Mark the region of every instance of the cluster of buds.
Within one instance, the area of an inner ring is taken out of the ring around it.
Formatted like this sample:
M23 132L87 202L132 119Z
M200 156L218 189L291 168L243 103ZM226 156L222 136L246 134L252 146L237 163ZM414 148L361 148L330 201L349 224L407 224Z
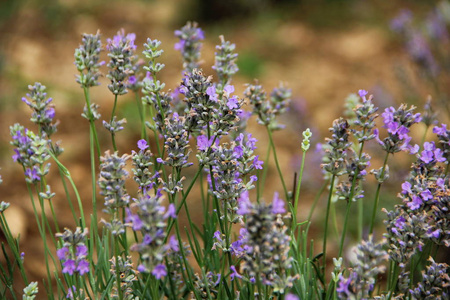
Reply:
M101 41L100 34L98 31L95 35L89 34L83 34L82 43L75 51L75 64L77 68L81 75L77 75L77 81L81 86L83 88L87 88L99 85L98 79L101 74L99 71L100 66L104 64L103 60L100 63Z
M373 240L371 235L367 241L362 241L354 250L356 255L354 261L352 261L352 266L348 279L342 275L339 275L339 282L337 287L337 291L340 299L368 299L372 293L375 285L377 276L385 271L385 266L381 264L389 258L385 250L383 250L383 243L374 244Z
M249 84L244 92L244 97L248 99L250 104L253 106L253 114L257 115L257 119L258 123L268 127L270 130L278 130L283 128L285 126L278 124L276 117L286 111L290 102L291 94L291 90L281 85L277 88L274 88L268 100L267 95L261 85L251 85Z
M132 171L134 175L133 178L138 185L140 190L144 193L154 187L156 176L157 178L158 174L152 175L150 166L153 165L152 160L152 154L147 143L143 138L137 142L138 149L139 147L139 152L132 151L132 161L133 167Z
M116 276L117 272L119 273L121 294L124 300L133 300L137 299L133 292L133 282L138 280L137 276L139 272L133 269L133 264L131 261L131 256L128 256L125 261L121 256L118 256L118 263L116 263L116 257L114 257L110 260L111 264L110 272L114 280L117 280ZM117 284L113 284L110 296L111 299L119 299L119 294L117 288Z
M126 162L129 156L127 155L118 156L118 153L110 154L109 149L100 159L101 161L99 179L98 184L100 188L100 193L105 199L106 212L113 216L111 222L103 221L108 229L109 228L113 235L118 235L124 233L125 229L124 225L118 215L118 210L128 205L130 197L125 188L125 179L128 177L129 173L125 170Z
M224 37L220 35L221 44L216 46L215 60L215 64L212 68L217 72L219 84L218 85L218 90L223 90L224 87L231 82L231 78L239 69L236 63L236 61L238 54L234 52L235 48L235 44L230 43L229 41L225 41Z
M284 294L286 289L292 287L293 281L298 277L294 276L290 276L290 270L292 266L292 257L289 257L290 243L290 238L287 232L287 228L282 220L282 216L286 211L284 207L284 202L276 193L271 204L259 203L251 203L247 197L241 199L238 212L246 217L245 224L245 230L242 236L241 245L243 252L242 258L243 262L242 269L249 276L251 283L259 279L265 285L269 285L273 288L275 293Z
M22 98L22 101L28 105L33 111L32 115L30 120L34 123L39 126L39 130L41 134L45 134L45 136L49 138L52 134L56 132L57 128L57 123L52 123L55 116L55 110L51 104L53 98L47 98L46 87L40 83L36 82L33 86L29 85L28 87L29 91L26 95L30 100L25 97Z
M345 119L341 118L335 120L332 127L329 129L332 133L332 137L326 139L328 147L325 151L327 158L327 163L322 164L322 168L327 172L337 176L343 175L346 171L347 159L347 152L352 143L349 140L349 124Z
M189 133L186 129L186 119L175 112L170 118L168 116L165 120L165 124L163 129L164 135L165 147L167 155L167 159L158 158L157 161L162 164L177 168L182 168L187 167L193 165L188 160L190 152L189 147Z
M107 56L111 59L107 66L110 70L107 76L111 81L107 88L115 95L122 95L127 93L127 79L132 73L132 62L136 46L134 43L136 35L132 33L125 35L123 28L112 39L108 39L106 48L109 52Z
M51 157L48 153L48 140L40 136L25 128L21 125L17 123L10 127L10 133L12 137L12 141L10 143L14 148L15 154L12 156L13 160L24 166L25 171L26 182L33 184L41 181L42 177L49 173L50 163L44 164Z
M409 291L413 299L448 299L450 296L450 287L449 266L444 263L436 263L431 256L428 260L429 264L426 269L427 270L422 272L422 280L418 283L416 288Z
M208 272L205 277L207 278L201 278L199 274L195 274L194 282L194 286L195 292L192 292L192 299L217 299L218 293L217 286L218 288L221 278L221 274L215 274L212 272Z
M139 253L142 262L138 267L138 271L143 272L150 272L158 279L167 275L167 269L163 262L168 250L174 247L178 247L178 243L173 243L165 244L166 235L165 230L167 225L166 221L169 217L176 218L176 210L174 205L170 204L167 210L162 204L162 196L159 190L156 195L152 196L148 194L143 194L139 195L132 205L132 209L137 211L134 214L131 209L127 209L127 221L129 226L136 232L140 231L143 238L142 242L134 245L130 249Z
M202 29L198 27L198 24L194 22L188 22L185 26L180 29L175 31L175 36L180 40L174 45L175 50L177 50L181 52L183 60L183 67L185 72L189 73L198 68L199 66L200 55L200 51L202 46L202 40L204 40L204 33Z

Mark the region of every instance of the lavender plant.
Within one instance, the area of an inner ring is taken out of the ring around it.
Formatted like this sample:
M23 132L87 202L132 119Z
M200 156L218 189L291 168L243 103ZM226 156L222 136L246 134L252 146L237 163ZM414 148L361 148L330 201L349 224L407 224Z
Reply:
M268 95L260 84L247 85L242 99L233 93L232 76L238 71L235 45L220 36L213 68L217 73L217 80L200 69L200 51L204 33L196 23L190 23L174 33L180 40L175 46L182 54L184 72L173 93L157 78L165 66L157 61L163 54L160 41L148 39L144 47L145 64L139 57L134 35L121 31L112 39L107 41L109 89L115 97L110 122L103 122L112 135L112 148L103 152L95 122L100 118L97 105L91 101L89 90L101 83L101 35L83 35L82 43L75 53L75 64L79 73L77 80L83 90L86 104L82 114L89 122L91 173L90 187L92 195L82 199L67 167L63 163L62 148L51 140L56 134L55 109L42 84L36 82L23 100L32 110L31 121L37 126L37 133L17 123L10 127L14 160L21 165L44 249L46 279L42 283L30 281L19 237L13 236L4 213L12 203L0 203L0 226L9 248L2 247L7 266L0 265L1 295L8 298L34 299L44 292L48 299L247 299L448 299L450 285L447 264L437 262L437 249L450 246L448 167L450 134L445 124L433 128L437 140L414 145L409 133L411 126L421 120L421 114L404 104L397 109L390 107L382 113L383 125L376 129L377 108L366 90L361 90L348 101L349 119L339 118L332 123L330 138L326 139L323 168L329 188L326 207L322 251L318 252L309 233L314 205L305 221L298 212L306 154L311 145L311 129L303 130L302 160L298 178L291 190L286 183L278 159L273 134L285 126L278 123L279 117L288 110L292 91L282 84ZM400 203L386 211L384 239L377 241L375 236L364 237L364 231L374 232L381 183L388 180L388 156L405 150L416 157L409 175L401 187ZM140 137L130 154L122 153L115 142L115 134L125 123L116 119L117 97L133 91L139 111ZM57 167L73 219L63 221L68 228L63 229L52 201L55 196L46 180L52 173L51 162ZM373 171L378 184L374 197L364 192L371 156L363 150L364 144L372 142L386 153L382 167ZM350 210L353 202L358 204L357 245L354 260L345 257ZM253 113L258 123L266 128L270 144L262 161L255 137L247 131L247 121ZM282 186L268 204L264 190L268 163L273 155ZM332 199L344 200L346 213L341 217L331 213L340 204ZM429 107L423 117L427 127L435 125L435 117ZM362 211L372 206L372 219L364 223ZM329 233L331 223L338 233L337 242ZM92 202L92 211L84 210L83 203ZM334 253L329 246L332 241L340 245ZM97 205L97 196L104 196L103 206ZM202 219L195 219L193 211L200 212ZM385 270L387 275L386 285L382 277ZM72 193L78 205L74 208ZM100 222L96 215L104 213ZM333 269L329 273L333 254Z

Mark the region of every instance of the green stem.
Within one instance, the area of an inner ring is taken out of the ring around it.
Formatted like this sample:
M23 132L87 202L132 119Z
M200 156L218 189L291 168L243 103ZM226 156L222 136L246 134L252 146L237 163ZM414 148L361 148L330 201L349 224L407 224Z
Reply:
M299 197L300 193L301 185L303 174L305 162L306 155L306 151L303 151L302 158L301 166L296 188L296 192L294 200L294 204L293 219L294 220L293 224L296 224L297 222L297 213Z
M316 206L320 197L327 186L327 182L324 182L321 187L317 193L315 197L309 213L307 219L308 223L312 222L311 221L312 216L314 212Z
M97 157L99 160L101 153L100 146L94 121L93 117L93 113L92 113L90 100L89 89L86 87L84 87L84 94L87 108L88 112L88 117L90 125L91 130L93 131L95 145L97 152ZM93 146L94 144L92 143L91 142L92 147L95 147Z
M118 236L113 236L114 242L115 262L116 267L115 268L116 281L118 293L119 300L121 300L123 299L123 295L121 287L120 273L119 262L120 251L119 248L119 243Z
M276 149L273 140L272 133L268 126L266 126L266 127L269 137L270 144L272 148L276 166L284 191L286 199L286 201L289 201L289 195L284 179L279 163L277 156Z
M86 226L83 207L81 199L77 188L71 176L69 171L56 157L53 153L49 151L48 153L54 160L58 166L58 167L62 173L69 181L75 193L80 211L80 216L82 224L81 224L83 228L86 227Z
M117 102L118 96L119 95L115 94L114 104L113 107L110 121L110 125L112 125L112 121L113 121L115 115L115 111L117 106ZM111 131L112 142L114 151L116 152L117 150L117 146L115 140L115 131Z
M261 187L264 189L267 175L270 157L271 147L267 147L267 151L266 156L264 162L264 167L262 171L263 174L262 175L261 179L257 181L257 200L259 203L260 196L263 192L262 190L261 192ZM259 177L259 171L261 170L258 170L258 179Z
M324 282L326 282L325 277L326 279L326 254L327 242L328 226L329 216L330 212L331 202L336 176L337 175L333 174L331 179L329 195L328 196L326 212L325 221L324 235L323 246L323 256L324 270L323 274Z
M135 92L134 95L135 95L135 99L138 109L138 111L141 123L141 139L146 139L146 135L145 116L145 105L141 100L138 92ZM148 139L147 142L149 142Z
M374 205L372 213L372 218L371 220L369 234L373 234L373 232L375 221L377 211L378 207L379 197L380 190L382 183L383 182L379 182L377 186L377 188L374 201ZM380 178L383 178L384 176L385 171L388 159L389 153L390 152L387 152L385 157L382 169L380 176Z

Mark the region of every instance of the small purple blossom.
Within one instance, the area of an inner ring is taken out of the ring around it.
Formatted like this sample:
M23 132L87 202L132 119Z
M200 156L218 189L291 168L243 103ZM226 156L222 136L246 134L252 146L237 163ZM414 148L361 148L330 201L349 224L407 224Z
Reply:
M365 96L369 93L365 90L360 89L358 92L359 96L364 99L365 99Z
M78 259L86 257L88 254L88 248L84 245L78 245L80 246L76 246L76 254L75 254L77 258Z
M137 144L138 148L143 151L147 149L150 146L146 143L148 142L144 139L142 139L138 141Z
M226 85L223 90L224 90L225 95L229 96L230 95L235 91L235 89L233 85Z
M259 160L259 155L255 156L253 163L255 168L256 169L263 169L262 164L263 166L263 161L259 161L258 158Z
M63 247L59 249L58 249L56 253L57 253L57 256L59 260L63 260L67 259L69 252L69 251L68 247Z
M126 208L127 218L126 216L126 221L132 223L132 228L134 231L138 231L142 229L143 223L141 219L140 219L138 215L132 213L130 209L128 208Z
M214 139L214 137L211 137L209 140L205 135L201 135L197 137L197 146L199 150L204 151L205 151L211 146Z
M285 300L300 300L300 298L296 295L290 293L286 295Z
M75 260L71 259L69 259L62 263L63 267L62 273L66 273L70 275L73 275L75 270L76 270L76 265Z
M171 250L175 252L179 252L180 248L179 249L179 244L177 240L173 234L169 239L169 246Z
M230 110L231 109L239 108L239 101L237 97L235 96L228 98L227 106Z
M239 209L237 211L238 214L243 215L250 213L250 211L252 207L252 203L250 202L248 190L243 191L238 199L238 205Z
M218 96L217 98L216 90L215 86L212 85L210 86L206 89L206 93L209 97L210 100L216 102L218 101Z
M167 270L165 265L161 264L160 264L156 266L155 267L152 271L152 275L154 275L156 279L160 279L165 276L167 275Z
M144 265L140 264L137 268L138 271L141 272L146 272L146 269Z
M242 274L241 276L237 271L235 266L233 265L231 266L230 267L231 272L230 277L230 279L233 280L236 278L240 279L242 278Z
M407 203L407 205L411 210L415 210L421 207L422 203L423 203L422 199L418 196L413 194L412 201Z
M87 260L83 259L79 261L77 265L76 271L78 271L80 275L83 275L89 272L89 262Z
M165 213L164 218L166 218L170 217L174 219L178 218L177 217L175 205L173 203L169 204L169 205L167 209L167 212Z
M284 205L284 201L283 200L279 198L279 194L276 192L275 192L272 204L272 213L275 214L282 214L286 212Z
M447 125L442 123L440 127L436 126L433 129L433 133L438 134L436 135L447 136Z

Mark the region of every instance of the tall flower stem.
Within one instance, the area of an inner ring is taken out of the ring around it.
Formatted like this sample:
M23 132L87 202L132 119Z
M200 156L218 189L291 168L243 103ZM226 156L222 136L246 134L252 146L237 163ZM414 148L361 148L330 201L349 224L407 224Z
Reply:
M296 192L294 200L293 223L293 225L292 232L293 230L294 232L297 221L297 213L299 198L303 173L305 162L306 155L306 151L303 151L301 165L299 176L296 187Z
M117 100L118 96L116 93L115 96L112 112L110 121L112 125L112 122L115 114L115 112L117 105ZM111 131L112 142L114 151L117 151L117 146L115 140L115 131Z
M277 156L275 145L273 141L272 133L268 126L266 126L266 127L269 137L270 144L273 151L273 155L275 160L276 167L279 174L280 179L284 190L285 196L286 201L289 201L289 195L284 179L279 163Z
M144 139L149 143L148 139L146 135L145 116L145 105L141 100L139 96L139 93L136 91L134 94L137 107L138 107L138 111L141 123L141 139Z
M326 272L326 251L327 245L328 225L330 212L331 202L336 176L337 175L333 174L331 180L330 185L330 189L328 197L327 204L325 219L324 237L323 242L323 251L324 273L323 271L324 282L326 282L325 278Z
M95 125L91 108L89 89L86 87L83 88L88 114L87 118L88 117L90 125L90 127L92 131L94 136L93 141L95 142L91 143L91 147L95 147L97 151L97 158L99 161L101 153L100 146Z
M82 202L77 188L71 176L69 171L58 159L50 150L49 154L57 164L60 171L69 181L74 191L78 204L80 212L81 225L83 228L86 227L85 217ZM93 220L96 225L96 211L95 206L94 207L94 216ZM93 150L95 149L91 148L92 153L90 154L94 155ZM95 205L95 197L94 199L94 205ZM94 180L95 182L95 177Z
M369 234L373 234L374 225L377 211L378 207L379 197L380 190L382 183L383 182L379 182L377 186L377 189L375 195L374 204L370 226ZM380 178L383 178L385 173L387 163L389 154L389 152L387 152L385 157L382 169L380 176Z
M267 175L269 162L270 158L271 147L267 147L267 151L266 156L264 162L264 166L265 166L262 171L263 174L262 175L261 180L258 180L257 183L257 200L259 203L260 196L263 192L260 187L264 188ZM261 170L258 170L258 179L259 177L259 171Z

